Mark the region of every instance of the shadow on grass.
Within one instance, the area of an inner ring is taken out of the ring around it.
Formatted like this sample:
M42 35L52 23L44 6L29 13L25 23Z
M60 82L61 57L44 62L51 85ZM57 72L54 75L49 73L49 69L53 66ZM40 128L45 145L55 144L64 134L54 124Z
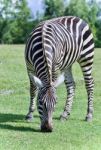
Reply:
M53 120L60 120L60 116L58 117L53 117Z
M1 123L6 122L17 122L18 120L22 120L26 117L24 115L16 114L9 114L11 113L7 114L0 113L0 123L3 122Z
M0 113L0 127L1 129L5 129L17 131L20 131L25 132L23 131L27 132L25 131L32 132L40 132L40 129L35 129L30 127L20 126L21 127L18 126L14 126L6 123L9 122L10 123L11 122L18 123L16 122L21 123L27 123L29 122L25 121L25 116L24 115L16 114L6 114ZM35 116L36 119L38 116Z
M7 124L1 124L0 122L0 129L4 129L16 131L27 132L40 132L40 129L36 129L29 127L20 126L20 127Z
M9 114L11 113L7 114L0 113L0 123L3 122L1 123L6 122L19 122L23 121L25 124L25 115L17 114ZM39 118L39 117L34 115L34 118ZM26 120L26 122L27 122L27 121Z
M25 115L17 114L10 114L12 113L6 114L0 113L0 123L7 122L22 122L26 123L24 122L28 123L25 119ZM56 117L53 116L53 120L60 120L60 116ZM39 118L39 116L37 115L33 115L34 118ZM33 120L34 120L34 119L33 118Z
M78 121L82 122L86 122L85 119L75 118L68 117L70 118L63 120L65 121L61 121L60 116L58 117L53 117L53 119L58 121L65 122L72 121L76 121L80 122Z

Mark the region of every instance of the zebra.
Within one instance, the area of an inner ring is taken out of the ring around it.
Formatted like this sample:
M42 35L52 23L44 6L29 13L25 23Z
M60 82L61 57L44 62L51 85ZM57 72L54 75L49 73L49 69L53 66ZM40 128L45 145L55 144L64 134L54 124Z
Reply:
M37 103L37 107L39 115L41 122L41 131L45 131L51 132L53 129L53 123L52 118L55 107L57 101L56 90L57 86L63 81L65 82L67 93L67 97L63 112L60 116L60 120L66 120L69 118L72 106L75 90L75 82L72 73L72 66L74 62L78 62L81 68L84 78L88 99L88 106L87 110L86 121L92 121L93 115L93 101L94 81L92 75L92 70L94 54L94 38L89 26L85 21L80 18L73 16L65 16L56 18L44 21L38 24L36 28L32 30L27 40L25 51L25 60L28 74L30 83L30 103L29 110L26 116L27 121L31 121L33 118L33 113L35 109L35 99L36 93L38 90ZM62 75L58 76L59 70Z

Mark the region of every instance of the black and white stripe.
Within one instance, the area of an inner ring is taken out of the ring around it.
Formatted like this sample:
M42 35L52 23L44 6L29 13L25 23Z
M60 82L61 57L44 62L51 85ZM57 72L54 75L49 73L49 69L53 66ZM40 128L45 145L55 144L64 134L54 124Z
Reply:
M93 36L89 27L87 23L81 19L76 17L70 16L66 17L62 17L50 20L45 21L39 24L32 32L29 37L26 45L25 56L26 64L30 82L30 93L31 97L29 111L27 115L28 120L32 119L32 113L34 110L34 104L35 92L37 87L37 83L40 82L41 82L40 87L39 85L38 100L38 109L40 116L42 126L50 118L51 118L49 122L53 121L52 120L52 116L50 117L48 113L52 114L56 101L55 87L57 83L57 70L59 70L64 73L64 80L65 82L68 95L67 98L63 114L61 116L62 119L67 119L70 114L71 109L75 90L75 83L72 74L72 64L76 61L80 64L84 77L86 87L88 96L88 106L86 120L88 121L92 120L93 106L93 87L94 85L92 75L92 68L94 52L94 47ZM37 78L37 82L34 77L35 75Z

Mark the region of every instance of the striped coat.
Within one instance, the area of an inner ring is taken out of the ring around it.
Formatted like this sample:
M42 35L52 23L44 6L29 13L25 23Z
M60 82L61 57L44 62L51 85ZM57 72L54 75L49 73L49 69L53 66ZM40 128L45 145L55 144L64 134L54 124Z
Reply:
M67 93L68 93L66 102L63 113L62 113L60 118L63 119L67 119L70 114L71 109L74 95L75 88L75 84L72 73L72 64L77 61L80 65L83 73L86 87L88 96L88 106L86 120L91 122L92 118L93 108L93 87L94 85L92 75L92 68L94 52L94 45L93 36L89 27L87 23L81 19L77 17L70 16L64 17L57 18L50 20L45 21L39 24L32 32L29 37L27 41L25 53L25 59L28 73L30 82L30 104L29 111L26 117L27 121L32 119L32 113L34 110L35 100L34 102L35 92L37 89L37 87L39 87L38 98L37 102L38 101L37 105L41 120L41 129L44 130L52 130L52 114L56 101L56 93L55 88L59 83L63 79L66 85ZM58 73L57 75L58 70L64 74L58 78Z

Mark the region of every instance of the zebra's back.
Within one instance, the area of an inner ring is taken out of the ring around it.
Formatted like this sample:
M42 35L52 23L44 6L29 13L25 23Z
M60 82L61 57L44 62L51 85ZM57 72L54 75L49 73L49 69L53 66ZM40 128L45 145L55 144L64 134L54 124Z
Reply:
M81 19L77 17L70 16L68 17L62 17L45 21L39 24L32 32L29 37L27 44L26 51L25 55L28 68L31 68L28 70L34 70L38 77L49 78L52 82L52 67L62 70L69 67L70 66L76 61L80 61L81 62L83 56L83 61L85 60L84 55L86 55L86 53L90 53L91 56L91 50L93 56L93 50L94 46L93 37L91 32L87 23ZM44 75L40 76L40 75L42 71ZM43 64L45 64L43 68L42 69Z

